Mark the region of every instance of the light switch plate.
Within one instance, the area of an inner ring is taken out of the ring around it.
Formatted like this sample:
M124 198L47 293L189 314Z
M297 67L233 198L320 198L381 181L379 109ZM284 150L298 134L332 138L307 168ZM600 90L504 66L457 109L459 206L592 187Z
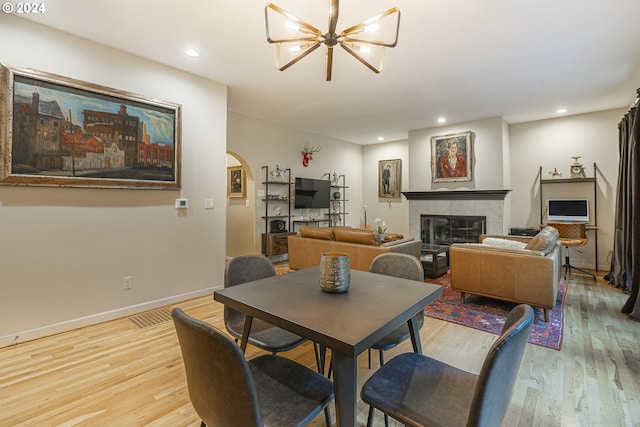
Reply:
M188 208L188 199L184 198L179 198L181 199L176 199L175 204L175 208L178 209L184 209Z

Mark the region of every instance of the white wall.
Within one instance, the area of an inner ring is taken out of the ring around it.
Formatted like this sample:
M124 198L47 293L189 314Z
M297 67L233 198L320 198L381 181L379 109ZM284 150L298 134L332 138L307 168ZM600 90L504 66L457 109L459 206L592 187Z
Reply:
M584 166L588 177L593 177L593 163L597 163L599 172L597 177L598 217L598 269L607 271L610 263L609 254L613 246L614 221L613 217L615 206L619 154L618 147L618 124L627 109L616 109L599 112L518 124L510 126L512 176L511 180L514 191L512 197L512 225L517 226L537 226L540 221L540 199L538 180L539 167L542 167L542 179L550 179L548 172L555 168L563 174L562 178L570 178L569 166L573 161L572 156L582 156L579 160ZM593 202L593 183L547 184L543 190L544 200L555 197L574 198L589 198ZM582 254L574 250L571 251L571 260L574 265L590 268L595 268L595 258L594 242L589 242ZM592 238L594 233L589 233L588 237Z
M505 233L512 227L537 227L540 222L540 203L538 179L539 167L543 167L543 178L550 178L548 172L556 168L563 173L563 177L570 177L569 166L573 161L571 156L581 156L580 162L584 165L588 176L593 177L593 162L598 164L598 270L608 270L613 241L614 213L618 167L618 132L617 125L627 109L615 109L606 111L511 125L507 125L500 117L448 126L410 131L409 137L409 191L422 191L444 189L512 189L505 201ZM473 182L431 183L430 136L469 131L475 131ZM564 184L545 185L543 199L553 197L585 197L593 200L593 184ZM581 254L574 250L571 254L572 265L590 268L595 268L595 242L592 238ZM594 238L594 234L590 232L588 237Z
M409 237L409 202L403 195L399 201L395 199L390 205L387 199L378 198L378 161L385 160L400 159L402 163L401 178L401 190L406 192L409 187L409 167L408 140L363 146L363 197L364 203L367 207L367 224L375 226L374 219L379 218L385 222L389 232L399 233ZM360 215L364 221L363 210ZM419 238L419 235L414 237Z
M0 14L0 61L28 67L177 103L182 105L182 191L21 187L0 186L0 347L19 336L19 341L152 307L210 292L212 287L222 285L225 250L225 208L226 87L170 68L5 14ZM173 203L177 197L188 197L191 206L186 212L176 211ZM204 210L204 198L215 198L218 207L213 210ZM133 276L133 290L123 290L123 276ZM7 126L3 117L0 125Z
M230 112L228 118L228 151L242 157L247 163L256 183L255 192L249 196L249 203L256 205L254 252L260 253L260 233L264 232L265 222L259 217L264 215L264 206L256 194L265 188L261 184L265 179L263 166L268 166L271 172L277 165L283 168L290 168L292 180L296 177L321 179L324 173L345 175L347 188L346 193L347 203L346 207L347 211L346 225L357 227L360 223L358 211L362 205L362 146L271 123ZM313 155L308 167L303 167L301 153L306 143L310 146L322 146L321 150ZM309 210L293 210L292 214L298 219L309 214Z
M232 257L245 254L255 253L254 242L254 236L256 232L254 223L256 214L255 206L252 200L252 195L255 194L255 178L245 163L244 159L235 157L235 155L227 154L227 167L243 166L246 173L246 180L245 197L228 197L226 205L220 208L226 208L227 213L226 254L228 257ZM247 204L248 198L251 203Z
M500 117L453 125L410 131L409 136L409 155L410 159L409 170L410 191L426 191L462 189L489 190L504 189L504 164L503 121ZM451 134L472 131L475 135L474 143L472 148L473 156L472 180L460 182L432 183L431 164L431 137Z

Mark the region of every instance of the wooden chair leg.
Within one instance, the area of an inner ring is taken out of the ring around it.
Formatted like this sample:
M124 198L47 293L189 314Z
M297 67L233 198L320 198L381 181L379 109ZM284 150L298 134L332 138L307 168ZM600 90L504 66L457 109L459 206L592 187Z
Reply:
M465 302L465 292L461 292L461 304L463 304L464 306Z
M550 314L551 310L549 309L544 309L544 321L548 323L550 319Z

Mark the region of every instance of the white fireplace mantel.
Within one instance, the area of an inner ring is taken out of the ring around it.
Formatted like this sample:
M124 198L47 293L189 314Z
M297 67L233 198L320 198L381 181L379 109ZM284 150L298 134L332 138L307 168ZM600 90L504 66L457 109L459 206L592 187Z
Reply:
M453 190L449 191L434 191L402 192L409 201L409 233L416 238L420 238L421 215L453 215L486 216L486 234L505 234L504 226L505 206L505 197L512 190Z

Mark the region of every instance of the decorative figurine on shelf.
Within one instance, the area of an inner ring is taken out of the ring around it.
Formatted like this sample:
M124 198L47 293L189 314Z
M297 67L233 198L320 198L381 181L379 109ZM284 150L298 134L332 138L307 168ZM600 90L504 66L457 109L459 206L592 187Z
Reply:
M578 159L582 156L576 156L571 158L574 159L574 163L570 165L571 178L586 178L586 174L583 165L578 162Z
M333 172L332 179L332 185L338 185L339 178L336 172Z
M314 152L318 152L320 151L322 147L320 146L316 146L309 148L309 146L308 142L307 142L302 152L303 158L302 163L304 167L308 167L310 159L311 161L312 159L312 155Z
M557 171L557 168L554 168L554 170L549 172L549 174L553 177L551 178L561 177L562 175L562 173Z
M270 173L272 174L274 180L278 181L282 181L284 174L285 170L280 168L279 169L279 165L276 165L276 169Z

